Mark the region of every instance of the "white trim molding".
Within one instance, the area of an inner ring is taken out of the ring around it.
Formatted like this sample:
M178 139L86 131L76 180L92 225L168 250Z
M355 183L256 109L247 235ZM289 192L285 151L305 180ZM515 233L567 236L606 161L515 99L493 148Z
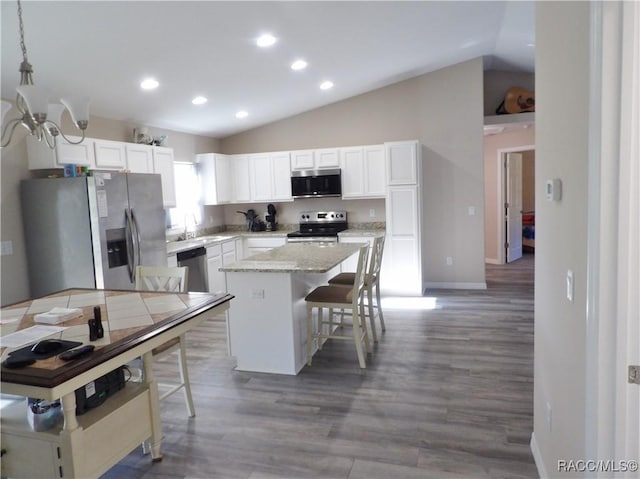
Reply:
M548 479L549 477L548 473L547 473L543 458L535 438L535 433L532 431L530 443L530 447L534 460L540 479Z

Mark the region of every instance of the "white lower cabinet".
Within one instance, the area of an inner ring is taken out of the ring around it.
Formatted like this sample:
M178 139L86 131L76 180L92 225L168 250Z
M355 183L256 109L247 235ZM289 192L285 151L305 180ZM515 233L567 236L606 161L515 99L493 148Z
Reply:
M219 271L219 268L223 266L222 245L220 244L209 245L206 249L207 255L207 272L209 293L218 293L226 291L226 278L224 272Z
M230 239L222 242L207 246L207 271L209 292L214 293L227 292L226 277L225 273L218 269L223 266L227 266L234 263L239 260L237 253L237 244L242 245L242 239Z
M245 244L244 253L245 257L248 257L258 253L268 251L272 249L286 244L286 237L245 237Z

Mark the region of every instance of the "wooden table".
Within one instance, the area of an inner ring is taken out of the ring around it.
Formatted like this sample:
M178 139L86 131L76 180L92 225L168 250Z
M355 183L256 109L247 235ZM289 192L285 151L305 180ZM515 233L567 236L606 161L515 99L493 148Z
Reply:
M67 363L56 356L19 369L2 368L1 394L54 400L61 398L65 424L42 432L33 432L27 420L26 399L11 401L1 411L1 434L2 444L1 477L97 477L106 471L143 442L150 438L152 459L161 460L161 427L157 384L152 371L152 349L190 330L211 317L227 310L231 295L225 294L144 292L82 289L71 289L1 308L0 337L34 326L33 315L57 307L82 308L84 317L59 324L66 329L48 337L78 341L96 346L94 353ZM75 391L111 371L141 356L145 381L137 383L128 382L125 388L110 397L101 405L77 418ZM100 306L105 333L104 338L90 343L87 320L93 317L93 306ZM0 348L3 360L9 352L9 348Z

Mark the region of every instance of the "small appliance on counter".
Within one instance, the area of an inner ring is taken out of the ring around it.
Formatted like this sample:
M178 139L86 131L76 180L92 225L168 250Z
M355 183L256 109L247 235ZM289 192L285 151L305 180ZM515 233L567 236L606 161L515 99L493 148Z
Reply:
M267 209L267 215L265 215L266 225L266 231L276 231L277 227L276 220L276 210L274 204L268 204Z
M264 231L266 227L265 223L261 220L257 219L259 215L252 209L250 209L245 212L241 211L236 212L245 215L246 227L246 231L251 232Z

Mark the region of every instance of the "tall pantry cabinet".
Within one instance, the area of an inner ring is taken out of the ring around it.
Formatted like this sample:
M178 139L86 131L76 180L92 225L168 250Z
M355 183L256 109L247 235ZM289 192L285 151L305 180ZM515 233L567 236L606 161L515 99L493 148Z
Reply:
M422 237L421 233L422 223L422 170L420 145L417 141L385 142L385 158L387 178L386 213L386 237L383 270L381 277L381 286L385 291L405 295L422 295L424 288L422 257Z

